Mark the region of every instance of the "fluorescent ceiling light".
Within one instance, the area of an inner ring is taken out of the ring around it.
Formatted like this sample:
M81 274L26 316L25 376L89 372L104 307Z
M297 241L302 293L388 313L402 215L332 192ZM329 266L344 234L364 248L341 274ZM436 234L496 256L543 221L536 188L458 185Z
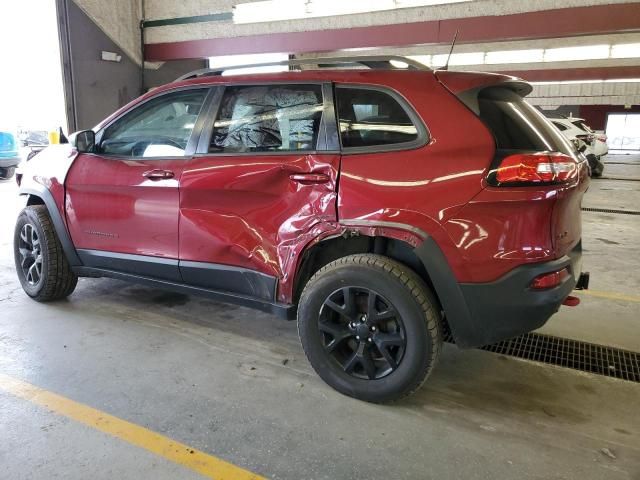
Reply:
M428 66L432 65L432 56L430 55L411 55L413 56L408 56L408 58L414 60L423 64L423 65Z
M544 62L565 61L584 60L601 59L605 59L609 57L610 49L610 45L589 45L591 46L568 47L546 49L544 55Z
M606 83L640 83L640 78L621 78L617 79L607 79L603 81Z
M470 65L480 65L484 63L484 52L474 52L470 53L453 53L449 61L449 65L453 66ZM448 54L441 54L432 56L432 65L438 67L444 66L447 62Z
M620 78L618 79L600 79L578 80L552 81L528 82L532 85L561 85L584 84L609 83L640 83L640 78Z
M286 61L290 57L285 53L268 53L266 54L254 54L234 55L215 57L209 57L209 68L217 69L221 69L225 67L240 66L245 66L250 65ZM226 70L222 75L233 75L257 73L266 73L288 71L288 65L276 66L256 67L249 67L238 69L234 69Z
M591 79L587 80L576 80L554 81L528 82L532 85L562 85L583 84L590 84L601 83L604 81L600 79L595 80Z
M342 0L264 0L260 1L236 4L233 8L233 21L237 24L289 20L329 16L365 13L415 7L421 7L444 4L467 2L472 0Z
M640 58L640 43L633 43L631 44L621 44L613 45L611 49L611 58Z
M528 50L517 50L499 51L487 52L485 58L485 64L498 64L521 63L543 62L544 49L530 49Z
M456 3L461 3L466 2L472 0L395 0L395 4L397 5L397 8L402 8L421 7L438 5Z
M405 62L397 60L393 60L392 58L389 63L396 68L401 69L407 69L409 65Z

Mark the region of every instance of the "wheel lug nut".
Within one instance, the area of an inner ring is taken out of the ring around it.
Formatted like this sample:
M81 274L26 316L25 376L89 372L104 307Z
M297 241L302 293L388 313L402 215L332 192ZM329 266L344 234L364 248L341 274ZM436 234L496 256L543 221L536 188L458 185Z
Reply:
M375 326L371 326L370 330L373 332L377 331L376 330L376 327Z
M367 340L370 344L372 342L372 338L370 337L368 337Z
M357 334L355 338L357 339L355 340L360 340L360 338Z
M366 322L367 318L367 316L366 315L362 315L360 318L360 319L362 323Z

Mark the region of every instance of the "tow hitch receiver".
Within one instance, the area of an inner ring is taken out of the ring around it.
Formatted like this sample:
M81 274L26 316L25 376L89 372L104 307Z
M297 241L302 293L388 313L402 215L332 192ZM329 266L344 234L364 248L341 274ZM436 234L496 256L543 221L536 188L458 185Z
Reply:
M579 277L575 287L576 290L587 290L589 286L589 282L590 276L589 272L582 272Z
M569 306L573 307L579 305L580 301L581 300L577 297L573 296L568 296L563 302L562 304L566 306Z

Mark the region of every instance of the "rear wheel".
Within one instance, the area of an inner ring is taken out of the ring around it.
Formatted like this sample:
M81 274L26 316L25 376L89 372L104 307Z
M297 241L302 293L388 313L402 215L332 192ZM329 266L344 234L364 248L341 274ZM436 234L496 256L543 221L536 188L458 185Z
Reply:
M590 168L592 177L601 177L604 169L604 166L599 157L597 157L593 154L587 155L587 157Z
M44 205L27 206L20 214L16 224L14 236L14 254L16 269L18 276L24 291L35 300L43 302L61 299L70 295L76 287L78 278L73 272L67 260L48 213Z
M3 180L9 179L13 177L15 173L15 167L3 167L1 168L0 169L0 179L5 179Z
M340 392L365 401L382 402L397 400L417 390L427 378L436 363L442 344L441 320L435 299L427 286L418 275L405 266L386 257L369 254L360 254L341 258L324 267L314 275L305 288L300 299L298 314L298 330L304 350L312 366L325 382Z

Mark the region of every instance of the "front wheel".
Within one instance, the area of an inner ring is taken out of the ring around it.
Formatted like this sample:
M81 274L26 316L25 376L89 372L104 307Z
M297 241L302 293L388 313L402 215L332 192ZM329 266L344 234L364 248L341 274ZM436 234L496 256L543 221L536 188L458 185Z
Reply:
M422 385L432 370L440 353L442 342L441 320L437 302L428 287L418 275L407 267L384 256L369 254L357 254L338 259L319 270L307 284L301 296L298 311L298 331L306 355L314 369L322 379L339 392L362 400L379 403L397 400L412 393Z
M47 210L44 205L27 206L18 216L14 236L14 255L17 274L25 293L34 299L43 302L61 299L70 295L76 287L78 278L71 269L58 238Z

